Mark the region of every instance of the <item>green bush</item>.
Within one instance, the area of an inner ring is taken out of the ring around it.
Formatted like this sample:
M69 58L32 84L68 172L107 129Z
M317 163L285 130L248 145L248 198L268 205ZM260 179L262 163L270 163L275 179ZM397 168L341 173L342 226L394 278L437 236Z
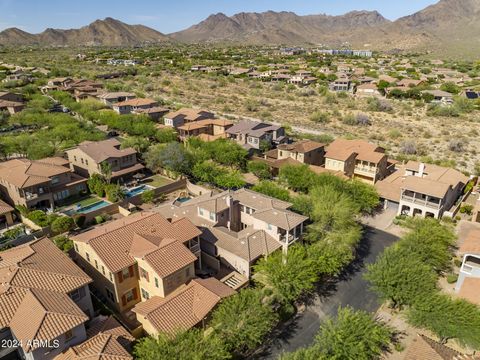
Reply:
M86 216L83 214L77 214L73 216L73 219L77 227L82 228L84 227L86 220Z
M64 235L59 235L57 236L56 236L52 239L56 246L63 251L66 252L70 251L73 247L73 241L68 237Z
M105 186L105 190L106 196L108 200L114 203L124 199L125 195L123 191L119 185L117 184L109 184Z
M141 195L141 199L143 203L153 203L153 202L155 198L155 192L152 190L151 189L144 191Z
M456 282L458 278L458 274L448 274L446 278L447 282L450 284L452 284Z
M105 220L103 216L99 215L97 216L95 216L95 220L96 224L100 224L104 222Z
M462 205L459 211L463 214L472 215L474 207L473 205L469 204L466 204Z
M66 216L61 216L57 218L51 223L51 229L54 233L59 234L66 232L74 228L75 224L74 220L70 217Z

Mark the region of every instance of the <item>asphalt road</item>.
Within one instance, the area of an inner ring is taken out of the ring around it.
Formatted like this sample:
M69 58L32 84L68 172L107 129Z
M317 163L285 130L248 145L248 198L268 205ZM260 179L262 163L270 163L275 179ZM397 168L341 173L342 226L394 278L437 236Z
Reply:
M393 244L398 238L391 234L378 229L367 227L358 251L357 259L346 269L342 275L329 283L323 283L317 290L318 295L306 307L304 312L297 315L295 319L285 326L275 335L275 339L251 359L277 359L282 352L290 352L302 347L311 345L323 319L328 316L335 316L339 306L350 306L357 309L374 312L379 308L380 304L375 293L370 291L367 283L362 276L366 269L366 264L373 263L378 255L387 247Z

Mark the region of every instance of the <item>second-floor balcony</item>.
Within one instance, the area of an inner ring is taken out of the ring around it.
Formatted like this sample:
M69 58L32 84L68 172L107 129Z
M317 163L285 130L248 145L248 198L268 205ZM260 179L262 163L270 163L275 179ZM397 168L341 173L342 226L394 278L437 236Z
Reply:
M355 174L364 175L371 177L374 177L378 171L378 169L374 167L362 166L355 166L354 171Z
M200 252L200 244L198 240L194 239L193 239L189 241L189 250L194 254L198 256Z
M418 205L423 206L434 209L440 209L441 207L441 202L439 202L429 201L428 198L418 198L414 196L410 196L403 194L402 195L401 199L406 202L412 203Z

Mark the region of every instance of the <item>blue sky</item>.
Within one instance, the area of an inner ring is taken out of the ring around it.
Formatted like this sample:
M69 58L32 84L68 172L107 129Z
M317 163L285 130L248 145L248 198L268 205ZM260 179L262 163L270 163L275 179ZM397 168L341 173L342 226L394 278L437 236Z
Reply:
M393 20L399 17L410 14L436 2L436 0L399 0L395 1L387 0L75 0L0 0L0 30L10 27L18 27L26 31L35 33L40 32L49 27L66 29L83 26L99 18L112 17L130 24L143 24L165 33L177 31L185 28L202 20L212 13L222 12L228 15L232 15L239 12L257 12L270 10L279 11L292 11L300 15L324 13L334 15L338 15L353 10L377 10L386 17Z

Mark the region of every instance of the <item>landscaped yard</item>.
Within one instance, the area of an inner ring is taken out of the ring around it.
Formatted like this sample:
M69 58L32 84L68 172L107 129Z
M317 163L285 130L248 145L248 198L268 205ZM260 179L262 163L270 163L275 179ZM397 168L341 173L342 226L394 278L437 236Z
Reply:
M80 207L83 207L92 204L101 200L98 196L91 194L83 198L75 197L71 199L66 203L61 206L58 210L62 210L73 205L80 205Z
M145 179L143 182L145 182L144 183L156 188L159 187L164 186L173 182L172 180L163 176L157 174Z

